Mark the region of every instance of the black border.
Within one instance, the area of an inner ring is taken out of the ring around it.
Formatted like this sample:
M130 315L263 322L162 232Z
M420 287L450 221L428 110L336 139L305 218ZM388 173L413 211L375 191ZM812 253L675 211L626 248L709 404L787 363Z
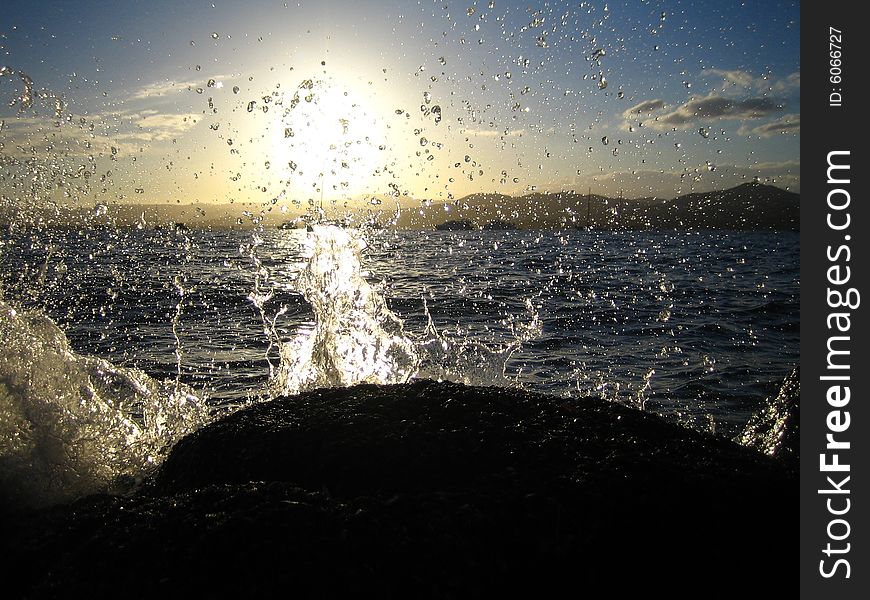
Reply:
M851 448L840 459L850 464L850 510L844 517L849 521L851 550L845 555L851 566L850 578L844 578L842 565L837 576L827 579L820 576L819 560L828 558L821 552L828 541L826 527L831 518L819 489L827 487L826 475L820 472L819 455L825 451L826 417L830 408L825 397L829 384L818 379L826 373L828 333L827 270L830 266L826 249L846 243L852 248L851 262L851 281L845 286L870 294L868 285L870 222L867 192L868 168L866 146L870 144L866 124L870 116L868 100L863 91L864 64L868 57L868 25L860 13L866 13L866 6L858 2L807 2L801 8L802 117L801 146L801 416L800 581L802 598L865 598L870 562L868 550L866 477L868 414L870 367L864 349L870 342L867 313L870 308L870 295L861 298L861 306L851 311L850 350L851 402L843 409L850 411L851 427L838 437L851 442ZM832 231L827 224L827 193L836 186L827 184L828 152L848 149L851 178L849 184L851 225L848 231ZM829 27L842 30L842 82L834 85L830 80ZM829 94L839 87L843 97L841 106L830 106Z

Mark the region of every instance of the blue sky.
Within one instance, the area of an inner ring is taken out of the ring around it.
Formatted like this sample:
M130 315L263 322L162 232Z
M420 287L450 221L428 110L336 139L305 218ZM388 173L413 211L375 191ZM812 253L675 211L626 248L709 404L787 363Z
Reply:
M799 4L786 2L493 2L290 2L24 2L6 0L0 32L1 63L65 100L62 118L58 120L48 97L25 107L20 100L22 80L12 73L0 80L0 96L16 105L3 108L0 156L50 162L63 173L86 172L94 175L66 185L73 201L221 201L304 202L321 192L337 200L401 193L414 198L454 199L477 190L519 194L534 190L589 189L613 195L671 197L685 192L729 187L754 178L799 191ZM8 173L4 179L7 196L27 193Z

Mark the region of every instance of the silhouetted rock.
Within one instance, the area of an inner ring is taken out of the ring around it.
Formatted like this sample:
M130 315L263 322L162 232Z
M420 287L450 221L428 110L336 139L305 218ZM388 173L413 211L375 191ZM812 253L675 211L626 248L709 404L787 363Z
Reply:
M752 416L742 432L735 441L765 454L797 464L800 453L799 420L800 390L800 371L796 368L784 381L777 395L767 400L764 406Z
M4 588L23 585L29 597L128 596L252 597L267 596L490 597L500 594L538 596L567 585L575 596L604 585L615 598L629 591L666 591L670 597L727 591L784 592L798 542L797 477L777 461L736 444L675 426L651 415L595 399L567 400L518 391L423 381L405 385L320 390L245 408L181 440L156 476L132 498L95 497L8 523L0 545L9 573Z

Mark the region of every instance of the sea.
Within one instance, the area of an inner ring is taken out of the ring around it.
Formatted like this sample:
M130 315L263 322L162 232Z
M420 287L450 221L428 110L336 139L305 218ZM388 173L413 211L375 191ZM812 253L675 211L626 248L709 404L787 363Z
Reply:
M307 229L6 228L0 237L2 308L0 316L0 480L19 487L24 502L47 502L134 485L160 462L176 440L223 413L282 394L362 382L393 383L425 378L514 387L568 399L595 396L661 415L670 422L732 438L799 361L799 235L793 232L698 231L413 231L348 229L324 223Z

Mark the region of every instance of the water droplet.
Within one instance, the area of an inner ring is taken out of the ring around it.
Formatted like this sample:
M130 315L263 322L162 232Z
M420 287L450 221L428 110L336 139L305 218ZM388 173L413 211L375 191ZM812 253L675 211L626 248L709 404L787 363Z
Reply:
M678 142L674 144L675 148L679 149L680 147L681 149L681 143Z
M292 128L286 127L284 130L284 137L287 138L293 137L294 135Z
M709 129L705 127L701 127L698 132L701 136L705 138L709 138L710 133Z
M601 138L601 140L603 145L607 145L609 144L609 140L607 136L605 136Z
M212 88L215 87L216 83L217 82L213 79L209 79L207 82L207 86L208 88Z
M467 9L467 11L466 11L468 16L472 16L474 15L476 11L475 7L472 6Z
M617 96L619 99L623 99L624 97L624 91L620 90L620 92L619 90Z
M443 66L447 64L446 61L445 57L441 56L443 57L439 57L439 63Z
M247 112L253 112L254 108L255 110L256 102L252 100L252 101L249 102L247 106Z
M488 8L490 9L494 9L495 5L495 1L494 0L490 0L488 3Z
M227 139L227 144L228 146L232 146L233 144L233 140L230 138Z
M220 37L218 33L216 32L212 32L211 35L212 39L217 39Z
M431 102L431 93L428 91L424 91L423 94L423 98L425 103L428 104Z
M240 90L239 86L234 86L232 89L232 90L234 94L238 94Z
M599 74L598 84L597 85L599 90L603 90L607 88L608 84L608 83L603 75L604 74Z
M426 146L428 143L428 139L425 137L421 137L419 141L420 145L422 146Z

